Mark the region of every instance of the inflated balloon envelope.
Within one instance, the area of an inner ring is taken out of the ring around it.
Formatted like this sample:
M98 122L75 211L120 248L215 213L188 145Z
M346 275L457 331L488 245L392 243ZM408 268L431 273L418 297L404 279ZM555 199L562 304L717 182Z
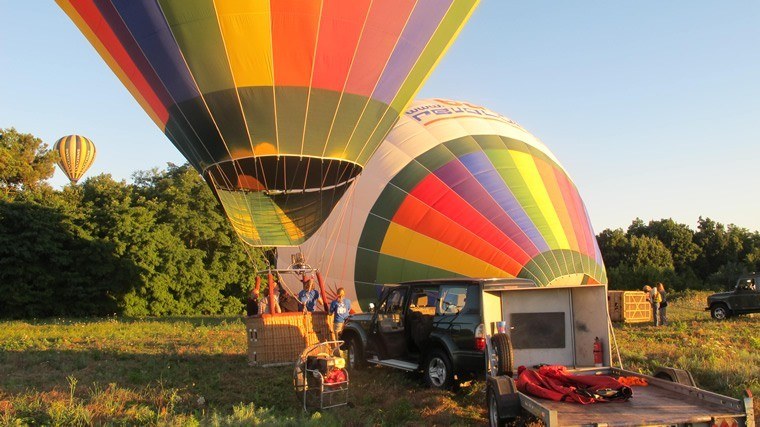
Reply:
M320 230L300 247L311 263L320 266L328 284L345 287L349 299L359 302L363 310L377 298L378 285L408 280L461 277L515 277L531 279L538 286L579 286L607 281L604 265L587 212L576 187L558 160L541 141L510 119L489 109L472 103L439 99L412 102L370 161L355 185L338 205ZM288 265L291 248L278 251L281 266Z
M58 155L58 159L57 164L70 180L72 184L76 184L93 163L96 155L96 148L93 142L84 136L78 135L69 135L63 137L56 141L53 149Z
M321 226L436 64L477 4L475 0L56 0L159 127L213 188L238 234L248 244L258 246L283 246L300 244Z

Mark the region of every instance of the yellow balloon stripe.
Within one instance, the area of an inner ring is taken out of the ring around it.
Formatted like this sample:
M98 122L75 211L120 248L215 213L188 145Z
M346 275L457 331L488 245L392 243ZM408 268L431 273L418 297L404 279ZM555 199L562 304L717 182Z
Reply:
M540 174L537 168L532 155L519 151L514 150L509 152L512 156L515 164L523 178L539 209L547 223L556 241L558 246L551 249L571 249L559 218L558 217Z
M580 250L579 245L570 215L556 177L554 168L543 160L534 156L534 161L536 165L544 183L554 210L562 225L563 234L567 239L569 248L575 250Z
M269 1L262 0L246 1L216 1L215 4L231 68L238 87L273 86L272 34ZM250 52L257 52L251 56Z
M467 277L514 277L508 273L466 253L451 247L443 243L395 223L391 222L381 248L381 253L460 274Z

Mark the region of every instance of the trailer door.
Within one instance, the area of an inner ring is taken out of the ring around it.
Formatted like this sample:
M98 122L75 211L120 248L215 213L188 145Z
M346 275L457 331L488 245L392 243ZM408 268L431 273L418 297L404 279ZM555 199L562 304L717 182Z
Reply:
M510 291L501 293L502 319L507 321L513 345L515 366L525 365L529 367L539 364L558 364L568 366L575 366L575 351L572 334L572 315L571 292L569 288L559 289L542 288Z

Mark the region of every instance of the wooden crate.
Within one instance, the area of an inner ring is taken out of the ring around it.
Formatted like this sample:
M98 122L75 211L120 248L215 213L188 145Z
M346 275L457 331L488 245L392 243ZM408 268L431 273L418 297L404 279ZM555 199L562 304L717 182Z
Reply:
M610 315L612 321L619 322L636 323L652 321L652 311L650 303L646 299L646 294L642 291L608 291L608 307Z
M299 313L264 314L245 318L248 346L248 357L250 365L264 366L294 363L305 347L321 342L332 340L332 327L333 317L323 312L309 313L305 314Z

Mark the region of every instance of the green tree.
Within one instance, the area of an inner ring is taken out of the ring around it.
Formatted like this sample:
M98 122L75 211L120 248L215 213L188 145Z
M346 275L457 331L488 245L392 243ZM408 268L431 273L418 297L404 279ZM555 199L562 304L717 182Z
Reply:
M650 221L648 225L644 225L643 221L637 218L631 225L628 230L628 235L641 237L646 236L657 239L664 244L672 257L674 268L678 271L684 271L689 268L699 255L700 249L698 245L694 243L694 233L687 225L678 223L671 219L662 219L658 221Z
M78 218L70 216L61 206L66 203L56 196L48 194L48 198L42 201L23 196L13 201L0 201L0 295L0 312L3 317L37 317L62 315L75 316L111 314L117 312L117 302L124 293L129 282L129 267L125 261L115 256L111 245L93 238L78 222Z
M35 137L31 134L19 133L15 128L0 129L0 190L5 197L22 189L37 189L43 181L53 176L56 158L55 153L47 148L41 139Z
M614 230L608 229L603 230L597 237L597 241L604 260L605 265L607 269L614 268L627 259L631 251L630 241L626 233L620 228Z

